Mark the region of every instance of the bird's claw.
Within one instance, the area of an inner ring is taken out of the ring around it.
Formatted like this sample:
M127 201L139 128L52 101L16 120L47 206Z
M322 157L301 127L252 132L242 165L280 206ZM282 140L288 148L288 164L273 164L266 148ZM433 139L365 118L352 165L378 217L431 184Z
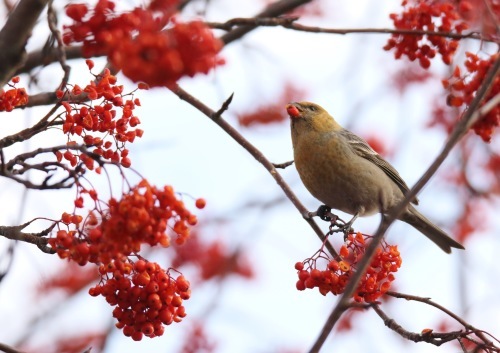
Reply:
M316 212L315 212L317 216L319 216L322 220L334 223L336 223L337 217L337 216L331 213L331 209L329 206L325 205L321 205L317 210Z
M351 227L353 223L356 219L358 215L356 215L347 223L342 220L336 215L331 212L331 208L326 205L322 205L314 212L309 212L307 216L312 217L317 216L321 219L325 221L330 222L329 233L330 234L341 232L344 234L344 239L347 239L348 235L355 232L353 228Z

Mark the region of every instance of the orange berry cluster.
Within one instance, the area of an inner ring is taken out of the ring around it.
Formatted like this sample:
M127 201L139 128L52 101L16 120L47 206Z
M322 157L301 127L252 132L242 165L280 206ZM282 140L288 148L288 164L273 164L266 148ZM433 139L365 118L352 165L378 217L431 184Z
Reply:
M83 89L79 85L74 85L71 90L63 91L59 89L56 93L57 97L64 100L67 95L77 96L85 92L91 101L102 100L99 104L87 104L75 103L71 104L67 101L60 102L65 107L64 122L62 126L63 132L69 136L82 136L84 144L95 148L91 151L104 159L118 163L127 168L131 166L131 161L128 157L129 150L125 148L125 144L134 142L136 137L142 137L143 129L129 129L136 127L140 122L139 118L133 114L133 110L140 105L139 98L124 100L123 85L116 85L117 78L110 73L109 69L105 69L100 75ZM76 165L79 159L90 171L94 169L95 160L85 154L76 154L69 149L63 153L59 151L55 152L58 161L60 162L63 158L69 161L72 166ZM114 140L106 140L94 134L105 134L106 138L111 138ZM94 63L87 59L87 64L90 70ZM118 109L121 114L118 118Z
M105 54L114 66L123 71L124 75L135 82L142 81L151 86L166 86L174 84L177 80L184 76L193 76L198 73L207 73L215 66L224 62L216 56L222 47L222 43L213 36L212 32L206 25L199 21L184 23L176 21L172 18L176 11L177 0L153 1L148 8L136 8L129 12L119 14L115 12L115 5L113 1L107 0L99 0L91 13L86 4L72 4L67 6L66 13L74 22L71 26L66 26L63 39L66 44L82 42L84 55ZM162 29L168 24L172 25L167 30Z
M142 180L139 184L123 195L121 200L110 198L108 210L102 211L96 207L95 211L101 216L100 221L93 211L89 215L81 227L82 217L64 213L61 222L68 225L74 224L78 230L61 230L56 233L56 237L49 239L49 243L57 252L61 258L68 258L82 265L88 262L108 264L113 260L138 253L143 243L152 246L160 245L166 247L170 245L170 239L166 232L168 226L177 234L176 244L183 244L189 235L189 227L197 224L197 218L185 208L184 203L177 198L171 186L166 186L162 189L151 186L146 180ZM81 195L77 200L79 204L84 204Z
M488 71L493 64L498 59L498 54L492 55L485 59L481 59L478 55L466 51L466 60L464 64L467 74L462 74L460 68L457 66L454 71L451 78L442 81L444 88L450 90L450 92L447 97L447 105L454 107L459 107L463 105L469 105L473 99L477 91L483 82ZM480 136L485 142L489 142L494 131L500 122L500 107L496 106L487 114L481 117L472 127L476 134ZM500 76L494 79L492 87L483 101L483 105L500 92Z
M75 214L63 213L60 223L66 225L68 229L60 229L48 242L61 258L71 260L82 266L89 262L99 265L100 282L88 292L93 296L102 295L110 305L116 306L112 315L118 320L117 327L123 330L123 334L139 341L143 336L152 337L163 335L165 325L180 321L186 314L181 302L190 298L190 284L181 274L175 279L157 264L144 259L138 254L142 244L169 246L170 240L165 231L170 227L177 235L176 244L183 244L189 235L189 227L197 223L196 217L189 212L170 186L159 189L142 180L137 186L133 187L119 201L113 198L108 202L109 209L103 211L95 190L87 190L79 185L75 208L84 207L83 195L87 193L95 203L95 207L86 218ZM204 208L206 203L204 199L197 199L195 203L197 208ZM140 259L134 263L129 257L136 256Z
M199 20L187 23L179 23L175 22L173 27L165 31L142 31L133 39L120 43L119 48L110 55L110 61L117 67L121 68L124 75L135 82L143 81L152 86L168 86L173 84L183 76L193 76L198 73L207 74L215 65L222 64L224 61L215 57L222 47L221 42L216 39L209 28Z
M11 112L14 108L19 106L26 105L28 101L28 95L24 88L15 88L15 84L19 83L19 77L13 77L12 80L12 84L8 84L13 88L6 91L4 89L0 89L0 112L4 111Z
M320 270L316 268L317 257L310 258L303 262L299 262L294 265L299 277L295 287L299 290L311 289L317 287L323 296L330 292L335 295L343 293L348 282L355 271L356 265L363 256L365 252L366 240L368 237L359 232L356 234L349 234L346 244L340 248L340 261L329 259L325 270ZM393 246L389 245L384 242L375 255L367 271L352 298L358 302L373 302L389 290L392 282L395 278L393 273L397 272L402 262L397 246Z
M140 341L145 336L151 338L163 335L164 331L164 325L169 325L175 322L180 322L186 314L183 300L189 299L191 295L190 284L181 274L175 279L155 262L150 262L140 259L133 263L127 258L113 260L109 264L99 266L99 271L102 277L99 284L89 289L89 295L94 296L102 295L110 305L116 307L113 311L113 316L118 322L114 325L123 331L124 335L136 341Z
M408 1L406 0L401 4L406 10L401 14L391 14L390 16L396 29L401 30L419 30L437 32L449 32L460 33L469 26L461 20L455 4L447 1L438 1L418 0L414 6L407 6ZM458 48L458 40L454 39L448 39L442 36L414 34L393 34L384 47L384 50L388 50L395 49L395 58L400 59L403 55L407 56L409 60L414 61L418 59L420 66L426 69L430 67L431 59L434 58L437 52L441 55L443 62L448 65L451 64L453 56Z

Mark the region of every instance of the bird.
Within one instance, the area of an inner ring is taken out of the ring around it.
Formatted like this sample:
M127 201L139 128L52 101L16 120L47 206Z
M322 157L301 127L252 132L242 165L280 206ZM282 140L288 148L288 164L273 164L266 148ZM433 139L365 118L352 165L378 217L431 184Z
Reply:
M317 199L329 207L354 216L348 223L349 227L358 216L367 216L379 213L387 215L390 210L401 202L409 191L408 186L395 168L378 154L365 140L339 125L327 111L317 104L309 102L292 102L285 106L291 122L291 134L295 165L301 180L308 191ZM414 198L401 214L398 219L412 226L432 241L446 253L451 253L452 248L464 249L463 245L453 239L418 211L413 205L418 205L418 199Z

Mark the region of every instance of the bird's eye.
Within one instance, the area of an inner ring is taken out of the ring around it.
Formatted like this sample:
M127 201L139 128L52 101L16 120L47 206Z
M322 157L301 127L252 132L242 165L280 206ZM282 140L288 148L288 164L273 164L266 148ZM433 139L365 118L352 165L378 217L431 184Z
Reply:
M310 111L317 111L317 108L316 107L311 105L311 106L308 107Z

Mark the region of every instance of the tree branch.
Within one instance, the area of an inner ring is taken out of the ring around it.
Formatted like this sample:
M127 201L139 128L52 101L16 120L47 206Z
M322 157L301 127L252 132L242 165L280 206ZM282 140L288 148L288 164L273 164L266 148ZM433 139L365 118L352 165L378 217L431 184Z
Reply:
M488 346L494 346L493 342L479 329L470 324L463 319L459 316L448 309L437 303L433 301L429 298L425 298L413 295L405 294L391 291L387 291L386 294L395 298L406 299L404 300L421 302L436 308L443 312L459 323L467 330L472 332Z
M49 234L56 225L56 222L48 228L39 233L25 233L21 231L32 222L28 222L18 226L0 226L0 236L3 236L8 239L21 241L37 245L37 247L45 253L54 254L55 252L53 249L47 246L49 240L45 236Z
M21 0L17 6L8 18L4 26L0 32L0 87L3 87L11 78L19 67L21 67L26 57L25 47L30 36L33 28L42 11L49 0Z
M312 1L313 0L280 0L270 5L264 10L255 16L256 18L276 17L283 14ZM228 44L242 37L254 29L259 27L253 24L248 24L232 30L224 35L220 38L224 44Z
M411 35L421 35L436 36L457 39L463 39L470 38L485 41L498 42L497 38L484 38L480 33L472 32L464 34L448 32L440 32L424 30L411 30L380 28L363 28L343 29L327 28L303 25L296 22L299 19L296 17L253 17L249 18L234 18L223 23L217 22L207 22L207 25L213 28L230 31L235 30L234 27L246 26L263 27L281 27L298 31L313 33L320 33L346 35L347 34L388 34Z
M401 326L393 319L387 316L377 303L371 306L374 310L384 322L385 326L396 332L404 338L410 340L414 342L425 342L430 343L436 346L439 346L445 343L449 342L458 338L467 336L470 332L459 331L455 331L443 333L436 333L432 332L424 333L417 333L411 332L406 330Z
M24 351L20 351L14 348L3 343L0 343L0 351L6 353L25 353Z

